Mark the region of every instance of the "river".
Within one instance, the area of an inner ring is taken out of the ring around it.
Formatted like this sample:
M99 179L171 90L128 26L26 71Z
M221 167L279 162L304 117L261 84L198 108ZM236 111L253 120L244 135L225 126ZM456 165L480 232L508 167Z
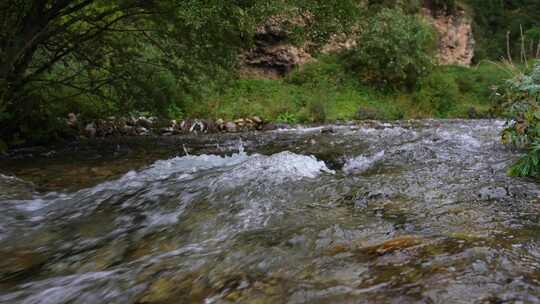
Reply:
M138 146L110 142L98 144L90 148L43 157L0 161L0 303L403 303L540 303L540 185L531 180L506 176L508 167L520 153L502 145L498 138L504 122L495 120L421 120L390 123L371 122L358 125L333 125L258 133L188 136L165 139L146 139Z

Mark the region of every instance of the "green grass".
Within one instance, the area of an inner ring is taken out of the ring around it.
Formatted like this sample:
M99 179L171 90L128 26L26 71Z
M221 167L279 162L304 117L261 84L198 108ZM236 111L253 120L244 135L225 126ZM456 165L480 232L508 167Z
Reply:
M454 83L451 87L458 90L451 96L457 96L443 112L434 111L420 99L428 94L418 94L420 90L437 92L437 87L422 87L422 80L415 92L395 91L384 91L364 85L348 72L336 58L326 57L305 66L282 79L269 79L239 78L233 81L224 90L212 92L201 101L195 101L186 105L185 112L187 117L217 118L230 119L252 116L259 116L268 121L279 121L295 123L330 122L365 118L387 120L418 118L467 118L473 107L478 115L487 115L493 105L490 100L491 87L499 84L508 78L508 74L495 64L487 62L471 68L456 66L438 67L435 72L447 82ZM360 111L363 115L356 115Z

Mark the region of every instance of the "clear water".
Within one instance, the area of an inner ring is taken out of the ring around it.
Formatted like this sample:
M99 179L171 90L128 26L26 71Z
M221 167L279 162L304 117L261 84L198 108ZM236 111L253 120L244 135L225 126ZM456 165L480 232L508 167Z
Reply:
M387 124L375 123L358 126L334 126L237 135L186 137L167 145L144 144L125 153L93 153L58 156L51 160L34 159L0 163L0 288L0 303L495 303L540 303L540 185L530 180L507 177L506 169L520 155L498 143L502 121L443 121L431 120Z

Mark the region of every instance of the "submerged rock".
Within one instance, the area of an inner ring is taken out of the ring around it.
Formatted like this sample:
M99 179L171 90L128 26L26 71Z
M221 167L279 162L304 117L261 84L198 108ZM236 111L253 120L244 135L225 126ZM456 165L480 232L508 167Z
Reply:
M372 246L361 248L358 251L369 254L373 254L382 255L390 253L401 250L407 249L411 247L416 246L422 243L423 239L415 236L403 236L388 240L382 243Z

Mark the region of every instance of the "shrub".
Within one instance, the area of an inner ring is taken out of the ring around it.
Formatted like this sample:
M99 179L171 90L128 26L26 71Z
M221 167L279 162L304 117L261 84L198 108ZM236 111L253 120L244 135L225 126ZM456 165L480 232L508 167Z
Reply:
M488 103L493 92L493 87L499 86L503 84L511 74L504 67L499 64L490 62L486 62L473 67L467 67L455 65L451 66L443 66L436 69L442 72L448 74L454 79L458 86L461 94L471 101L475 101L482 104L488 104Z
M286 82L292 84L301 86L306 85L318 87L322 85L329 86L327 85L337 86L341 84L347 77L342 65L336 58L329 56L325 56L314 62L308 63L289 74L285 79Z
M170 119L176 119L180 120L181 119L184 117L184 113L182 109L178 106L175 104L171 104L167 109L167 117Z
M423 78L419 81L419 88L414 97L415 102L417 102L423 110L427 110L429 112L434 111L437 116L444 117L455 105L458 101L460 94L458 85L451 75L438 71Z
M307 109L310 116L310 118L311 122L315 122L322 123L326 121L327 117L327 110L324 103L321 99L317 99L310 102Z
M345 54L345 60L353 72L359 75L362 81L373 84L398 88L405 87L412 89L419 77L427 74L432 65L432 55L435 49L435 35L433 29L417 16L407 15L400 9L389 9L385 8L369 20L367 25L358 36L358 46Z
M510 173L516 176L529 176L540 178L540 75L540 60L535 66L532 72L519 75L508 81L498 94L501 103L502 102L508 116L507 126L503 132L502 137L504 143L510 144L527 150L527 154L524 156L511 168Z
M298 118L294 113L285 112L280 114L279 114L276 120L279 123L294 124L298 123L299 119Z

